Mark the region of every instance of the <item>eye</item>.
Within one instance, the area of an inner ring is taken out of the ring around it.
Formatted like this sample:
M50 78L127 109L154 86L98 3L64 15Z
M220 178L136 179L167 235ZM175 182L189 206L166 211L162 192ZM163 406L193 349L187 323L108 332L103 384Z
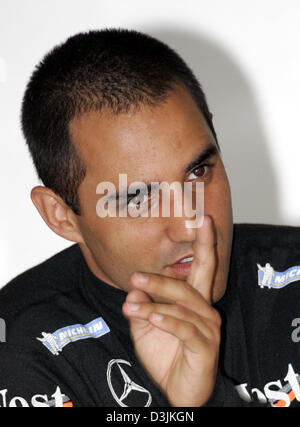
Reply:
M148 200L149 196L148 194L144 194L144 195L139 194L135 196L128 200L128 207L134 207L139 206L146 202Z
M210 176L212 165L208 164L203 164L195 167L190 173L187 178L187 180L204 179L208 178Z

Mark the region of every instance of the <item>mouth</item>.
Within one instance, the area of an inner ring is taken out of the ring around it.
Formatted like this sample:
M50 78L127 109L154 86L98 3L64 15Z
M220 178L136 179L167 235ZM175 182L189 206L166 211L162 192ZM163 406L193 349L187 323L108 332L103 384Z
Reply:
M173 274L186 277L187 276L188 276L191 266L192 263L194 258L192 254L189 254L175 262L174 264L168 266L168 267L173 273Z

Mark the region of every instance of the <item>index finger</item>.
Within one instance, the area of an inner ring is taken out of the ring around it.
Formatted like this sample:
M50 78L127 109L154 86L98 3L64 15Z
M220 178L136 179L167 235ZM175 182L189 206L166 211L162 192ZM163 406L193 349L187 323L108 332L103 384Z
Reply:
M198 228L196 231L197 235L193 246L194 252L194 257L189 274L186 281L194 288L198 290L208 303L212 304L212 290L216 266L215 236L213 224L212 220L209 216L205 216L202 227Z

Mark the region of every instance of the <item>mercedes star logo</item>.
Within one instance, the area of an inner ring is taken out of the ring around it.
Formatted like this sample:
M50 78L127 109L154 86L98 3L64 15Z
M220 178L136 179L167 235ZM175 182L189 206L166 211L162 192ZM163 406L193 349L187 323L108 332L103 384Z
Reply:
M152 401L152 396L148 390L132 381L128 375L120 365L125 364L131 367L131 365L128 361L121 359L114 359L109 362L107 369L107 379L108 385L113 396L116 401L120 406L125 407L129 406L122 402L127 398L129 394L133 391L144 393L148 396L148 400L144 406L149 407ZM123 392L119 398L116 393L113 386L112 381L112 367L116 364L122 376L124 384Z

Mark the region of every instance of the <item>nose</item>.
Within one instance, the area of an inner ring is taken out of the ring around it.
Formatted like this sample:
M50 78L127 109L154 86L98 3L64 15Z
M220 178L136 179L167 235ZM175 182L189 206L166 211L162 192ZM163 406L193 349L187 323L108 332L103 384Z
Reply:
M180 190L175 191L173 200L174 206L174 216L170 217L167 223L167 232L169 239L175 242L193 242L196 238L196 229L202 224L204 212L204 189L202 183L195 188L189 184L185 184L183 192L180 195ZM179 216L175 216L175 212L179 212ZM192 208L195 204L196 209Z
M179 243L185 243L183 242L192 243L195 241L196 235L196 228L187 227L187 220L192 219L190 218L183 217L178 218L174 217L166 218L166 232L169 239L174 242Z

